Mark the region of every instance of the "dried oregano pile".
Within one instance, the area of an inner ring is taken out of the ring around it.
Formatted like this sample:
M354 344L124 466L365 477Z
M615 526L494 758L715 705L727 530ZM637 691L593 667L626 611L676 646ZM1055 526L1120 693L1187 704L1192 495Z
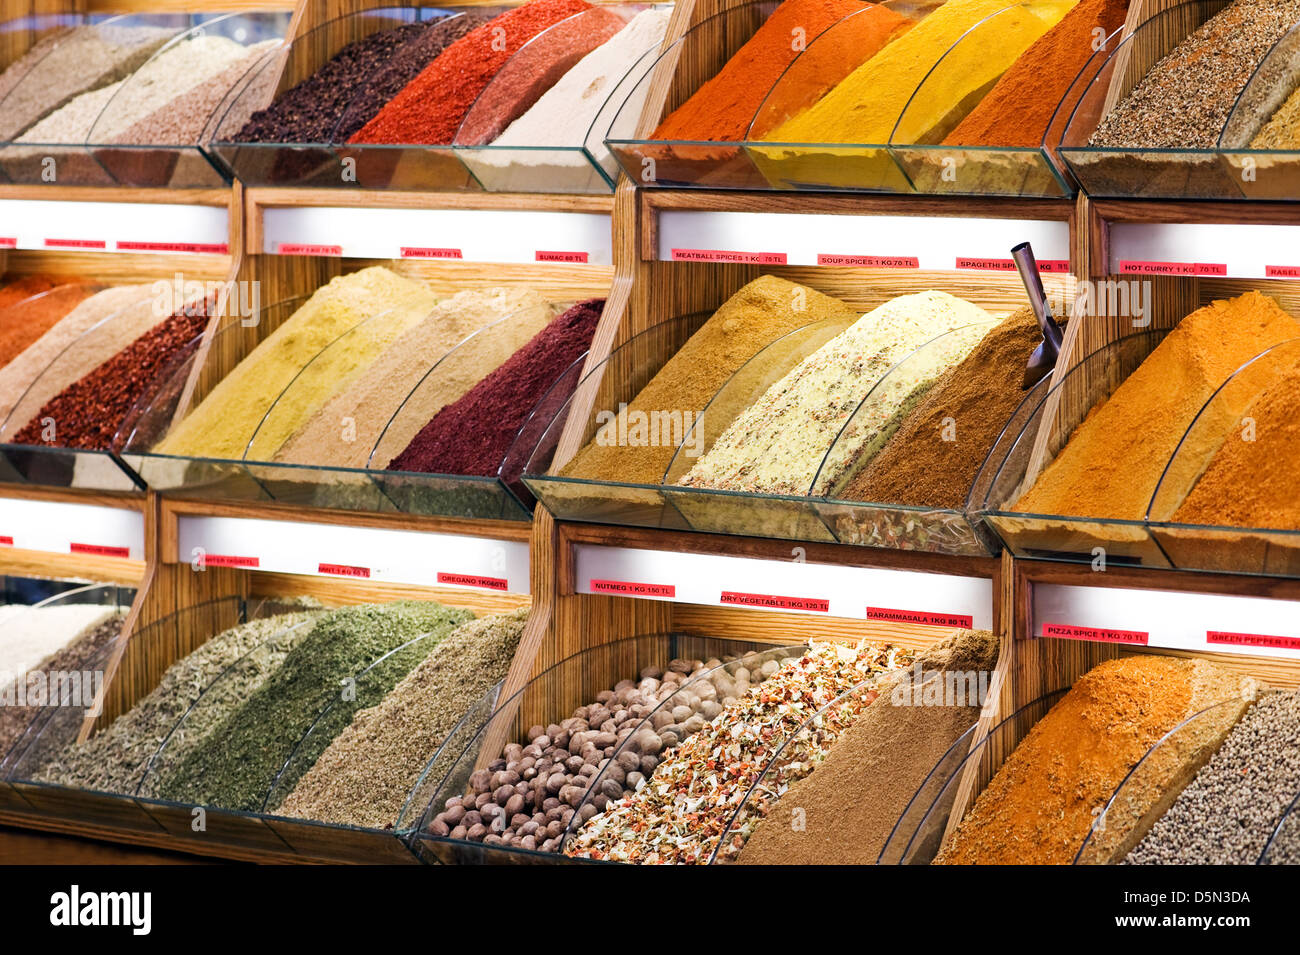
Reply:
M470 611L448 608L435 603L409 601L380 606L370 605L343 608L324 615L265 683L219 725L172 770L158 781L159 795L182 802L259 812L274 786L284 794L361 708L375 704L453 629L473 618ZM316 725L310 739L303 739L328 705L334 704L324 723ZM302 754L300 743L314 752Z

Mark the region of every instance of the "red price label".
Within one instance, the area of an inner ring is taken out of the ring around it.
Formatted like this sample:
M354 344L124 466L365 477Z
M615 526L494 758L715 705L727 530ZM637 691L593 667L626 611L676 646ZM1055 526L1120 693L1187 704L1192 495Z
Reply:
M1283 636L1219 631L1207 631L1207 642L1211 645L1300 650L1300 638Z
M1070 639L1107 643L1147 645L1149 634L1144 632L1099 628L1094 628L1052 624L1043 624L1043 637Z
M1266 265L1265 270L1266 277L1273 278L1300 278L1300 266L1288 266Z
M673 248L672 253L672 261L726 263L767 265L787 265L787 257L786 253L766 252L744 252L724 250L683 249Z
M536 250L535 255L535 262L551 262L577 264L585 264L589 262L589 254L585 252L565 251L554 251Z
M676 592L675 585L653 584L623 581L590 579L589 584L592 593L625 595L643 597L675 598Z
M14 538L11 536L0 536L0 546L14 546Z
M83 544L74 542L70 544L70 553L119 558L129 558L130 552L129 547L119 547L100 545Z
M215 554L204 554L201 559L201 566L240 568L250 568L257 569L260 565L260 559L255 557Z
M1119 264L1119 274L1147 274L1188 277L1203 276L1227 276L1227 265L1222 263L1198 263L1122 260Z
M485 576L438 572L436 581L440 584L447 584L457 586L473 587L501 591L507 591L509 582L505 579Z
M107 242L103 240L48 238L43 241L46 248L94 249L107 250Z
M719 602L725 605L773 609L829 612L829 601L824 599L723 591Z
M400 251L403 258L414 258L456 260L463 259L462 249L454 248L412 247L403 246Z
M882 256L831 254L818 253L817 258L817 264L823 266L839 266L881 268L919 269L919 258L910 256Z
M341 245L282 243L278 243L276 247L276 253L282 255L312 255L341 257L343 253Z
M224 255L229 253L229 243L150 242L124 241L118 241L114 244L118 251L133 251L202 254L219 254Z
M973 629L973 617L969 615L952 614L873 607L867 607L867 619L888 622L925 625L967 629Z
M371 575L370 568L328 563L319 563L318 568L318 573L347 577L368 579Z
M0 236L0 248L12 249L16 249L18 241L16 237L8 237Z

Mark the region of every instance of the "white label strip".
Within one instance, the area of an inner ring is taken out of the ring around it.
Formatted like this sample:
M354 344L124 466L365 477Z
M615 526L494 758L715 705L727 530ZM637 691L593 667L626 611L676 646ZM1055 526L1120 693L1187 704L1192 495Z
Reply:
M1259 279L1300 277L1300 225L1212 224L1165 223L1161 224L1115 223L1110 230L1110 270L1111 274L1226 277Z
M325 254L367 258L413 258L504 263L612 264L611 220L608 214L512 210L389 209L332 207L328 208L266 208L263 219L263 252L271 254Z
M0 498L0 551L10 547L28 550L62 554L72 553L144 560L144 519L141 510L67 503Z
M1037 637L1057 635L1119 643L1144 643L1150 647L1300 659L1300 602L1266 598L1100 587L1035 584L1033 588L1032 634Z
M216 254L229 254L229 216L227 207L173 204L63 201L55 200L0 200L0 247L39 250Z
M1068 222L1060 221L1016 219L726 212L666 210L658 214L658 258L667 261L743 261L757 264L830 265L941 270L967 269L1014 272L1009 250L1020 242L1031 241L1043 271L1068 271L1070 240Z
M529 592L529 551L527 542L412 531L237 518L182 516L179 520L179 558L194 565L234 567L303 575L332 576L430 586L456 587L525 594Z
M586 545L576 545L576 592L586 594L611 594L707 605L737 606L865 620L868 606L907 613L969 618L974 628L992 628L992 580L892 569L861 568L801 562L793 558L787 561Z

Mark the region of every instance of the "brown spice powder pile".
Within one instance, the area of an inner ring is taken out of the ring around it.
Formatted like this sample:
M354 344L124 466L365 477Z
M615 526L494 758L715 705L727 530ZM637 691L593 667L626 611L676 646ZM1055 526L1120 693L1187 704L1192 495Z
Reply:
M1141 521L1166 465L1194 418L1214 391L1240 366L1271 346L1300 335L1300 325L1269 297L1253 291L1229 300L1216 301L1184 318L1126 381L1102 404L1092 410L1062 450L1015 506L1016 511ZM1238 407L1219 407L1227 427L1276 376L1275 366L1262 361L1245 372L1234 396L1245 401ZM1220 438L1225 431L1205 428L1206 435ZM1245 385L1256 382L1253 392Z
M1088 145L1106 148L1214 148L1237 99L1261 61L1279 39L1300 20L1300 0L1236 0L1200 27L1153 67L1126 98L1101 122Z
M991 671L997 664L999 641L990 631L963 631L920 654L915 663L925 675L921 685L915 684L915 669L906 671L881 688L880 694L860 719L847 730L813 774L795 783L753 834L736 861L742 864L797 865L874 864L901 814L926 777L957 738L977 721L981 707L956 705L915 705L914 691L923 694L933 679L946 688L949 672ZM897 705L893 700L896 690L905 704ZM794 811L800 812L799 826L794 825Z
M1128 772L1162 736L1192 714L1223 700L1247 696L1251 682L1209 663L1158 656L1136 656L1104 662L1086 673L1031 731L1008 758L934 862L938 864L1070 864L1094 823L1094 811L1102 808Z
M1028 356L1042 338L1031 309L1023 308L992 329L964 360L944 375L903 421L894 437L853 479L840 496L848 500L920 506L962 508L977 472L1025 393L1021 386ZM955 426L955 434L949 427L949 418Z
M647 384L628 406L629 418L637 412L700 412L739 368L765 346L794 329L832 318L857 319L859 311L833 297L773 276L763 276L747 284L728 299ZM602 445L592 441L563 470L566 477L600 481L651 484L661 483L677 449L670 446L634 446ZM728 421L709 421L709 433L720 434Z

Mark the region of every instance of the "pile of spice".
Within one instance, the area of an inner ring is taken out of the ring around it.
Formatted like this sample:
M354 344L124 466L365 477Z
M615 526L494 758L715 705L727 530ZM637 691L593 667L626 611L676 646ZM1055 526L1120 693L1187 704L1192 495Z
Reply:
M971 111L943 141L944 145L973 146L1037 147L1043 144L1054 115L1059 120L1070 116L1084 91L1080 89L1072 95L1070 87L1094 54L1102 56L1111 51L1097 47L1098 29L1106 39L1125 24L1129 0L1081 0L1074 8L1024 52Z
M45 607L11 606L0 609L0 629L4 633L0 645L0 674L15 678L37 667L45 660L71 644L88 631L100 625L117 612L113 607L95 604L64 604Z
M779 797L790 785L809 772L872 701L875 692L862 685L911 662L911 654L893 647L864 644L856 649L836 644L813 644L802 657L780 668L768 679L725 708L712 721L674 750L643 785L586 822L564 847L565 855L646 864L704 864L710 861L733 816L772 759L779 756L782 765L763 779L765 792L746 803L747 817L728 834L740 848L766 809L767 800ZM818 714L817 731L800 733L802 726Z
M1300 87L1296 88L1277 109L1250 142L1249 148L1253 150L1293 150L1300 147Z
M47 290L6 307L0 306L0 368L4 367L16 358L80 303L98 290L95 286L86 284L68 284Z
M140 145L192 145L202 141L204 131L216 111L239 82L253 69L266 70L271 52L280 48L281 40L266 40L247 48L245 53L215 74L157 107L151 112L136 120L106 142L113 144ZM249 95L248 90L241 90L240 97Z
M909 143L939 143L976 104L980 96L1032 44L1067 13L1073 4L1065 2L1029 7L1009 7L1001 0L948 0L913 27L862 64L810 108L763 135L762 140L779 143L829 143L882 144L890 142L905 106L908 112L898 141ZM966 42L952 49L978 23L979 42ZM930 74L931 69L947 53L942 69ZM924 81L919 98L912 97Z
M322 406L279 449L273 459L278 462L366 468L382 434L386 447L405 448L420 430L441 408L460 397L519 350L556 315L556 308L539 293L524 289L491 288L465 290L435 304L424 320L399 337L357 378Z
M375 704L449 632L473 617L468 611L448 608L436 603L408 601L385 605L364 605L332 611L319 618L273 674L184 757L158 778L157 792L161 796L185 803L259 812L273 788L284 796L358 710Z
M1157 485L1173 453L1202 406L1229 375L1268 347L1300 335L1300 325L1272 299L1253 291L1233 299L1216 301L1184 318L1135 371L1104 403L1093 409L1029 491L1020 498L1014 509L1027 513L1135 520L1143 519ZM1230 400L1216 402L1213 410L1223 427L1198 427L1199 440L1219 442L1277 373L1276 365L1259 361L1241 373ZM1189 446L1180 456L1181 462L1204 461L1205 456ZM1180 473L1170 474L1175 486L1186 486Z
M1024 307L992 329L964 360L939 379L911 413L903 419L893 438L853 476L839 496L847 500L962 509L978 470L1025 394L1021 387L1027 359L1042 338L1032 311Z
M26 299L44 293L61 285L73 284L75 280L59 276L38 273L11 280L0 286L0 309L5 309Z
M81 745L72 740L37 762L28 776L35 780L112 793L134 794L163 744L168 742L168 754L184 745L181 740L169 741L169 736L213 682L239 663L236 679L247 692L256 688L280 663L295 641L305 635L309 612L263 618L233 628L215 636L167 669L156 688L110 725ZM144 795L156 795L156 791L144 790ZM151 638L146 631L138 636Z
M593 9L585 0L533 0L506 11L449 46L348 141L354 143L451 144L474 103L510 58L542 31L576 14ZM535 101L544 89L524 93L533 96L492 131L494 135ZM581 57L581 53L566 64L566 68Z
M761 276L734 293L656 374L628 405L624 417L667 413L683 418L700 413L734 373L766 346L796 328L828 320L851 321L859 312L845 303L810 288L772 276ZM587 480L649 484L661 484L677 449L673 442L625 444L616 441L600 440L599 436L580 451L564 469L564 476ZM730 422L710 419L709 429L720 431Z
M196 307L183 309L150 330L114 356L46 402L10 440L16 444L36 445L48 443L59 447L103 451L121 449L114 446L114 440L133 413L141 411L138 404L175 372L198 347L200 337L209 320L209 310L200 302ZM57 429L51 441L46 441L43 423L47 418L56 421Z
M993 317L975 305L942 292L929 291L895 298L875 309L799 363L734 420L679 485L750 492L803 495L833 486L857 453L883 436L882 429L908 395L962 359L988 330ZM903 358L910 360L890 381L896 386L876 390L869 407L858 408L891 368Z
M987 687L999 653L999 639L989 631L964 631L918 654L911 668L884 682L874 703L846 731L811 775L795 783L759 824L735 861L742 864L807 865L874 864L908 803L951 746L978 720L982 703L978 688Z
M0 119L0 141L15 141L31 127L81 94L98 89L121 80L133 72L174 35L175 31L160 27L95 24L80 26L42 42L10 68L18 78L4 99L4 109Z
M1156 63L1125 99L1112 109L1089 140L1089 146L1116 149L1133 148L1214 149L1240 93L1276 42L1300 21L1300 0L1234 0Z
M576 304L553 320L526 345L456 401L444 406L386 468L397 471L489 476L496 475L529 415L568 369L589 350L604 304L604 299L594 299Z
M268 460L302 423L402 333L419 323L436 301L432 292L422 285L377 265L335 279L317 291L288 319L268 336L154 449L159 453L180 456L240 459ZM337 339L355 329L338 347L330 347ZM277 410L264 428L263 421L274 405ZM310 372L303 380L297 377L310 362ZM279 400L292 383L291 394Z
M527 731L527 744L507 745L502 756L471 776L468 795L449 798L428 829L434 835L547 852L559 851L566 833L608 807L611 803L641 788L674 747L702 730L728 706L779 670L778 661L754 652L727 666L720 660L671 659L666 668L652 665L642 669L637 680L625 680L598 694L594 703L577 708L569 718L547 726L535 725Z
M96 666L102 670L102 653L120 635L124 616L114 612L106 620L85 629L64 646L56 650L30 669L45 676L41 682L48 692L67 692L63 688L51 686L52 674L80 675ZM27 673L0 668L11 681L0 684L0 762L19 740L44 706L57 702L45 695L35 696L31 693L32 682L27 678ZM90 685L82 681L83 692L93 689L93 680Z
M378 828L394 827L416 781L460 720L493 686L506 677L529 613L523 609L510 614L484 617L464 624L449 635L375 706L358 712L350 725L338 735L279 807L280 814L332 823Z
M1205 661L1143 655L1107 661L1088 671L1030 731L1004 763L935 860L937 864L1071 864L1099 814L1132 767L1170 730L1211 705L1233 700L1243 709L1255 692L1254 682ZM1118 840L1163 798L1163 790L1155 788L1106 812L1106 838ZM1225 734L1231 722L1219 725Z
M744 141L760 107L781 79L780 96L793 112L815 100L911 25L911 21L883 7L854 0L785 0L720 70L665 119L652 134L653 139L695 141ZM789 65L809 48L818 58L818 70L797 70L792 78L783 76ZM801 35L806 42L795 42Z
M1171 519L1178 523L1300 530L1300 504L1289 465L1300 453L1300 394L1296 391L1297 372L1293 369L1269 386L1244 414L1254 423L1248 434L1241 425L1225 428L1226 438Z
M1249 865L1257 863L1274 829L1300 788L1300 699L1289 693L1265 694L1238 722L1218 749L1124 861L1132 865Z
M83 301L0 372L0 420L7 419L11 430L24 425L47 403L67 387L84 377L183 306L170 286L162 293L148 284L103 290Z

